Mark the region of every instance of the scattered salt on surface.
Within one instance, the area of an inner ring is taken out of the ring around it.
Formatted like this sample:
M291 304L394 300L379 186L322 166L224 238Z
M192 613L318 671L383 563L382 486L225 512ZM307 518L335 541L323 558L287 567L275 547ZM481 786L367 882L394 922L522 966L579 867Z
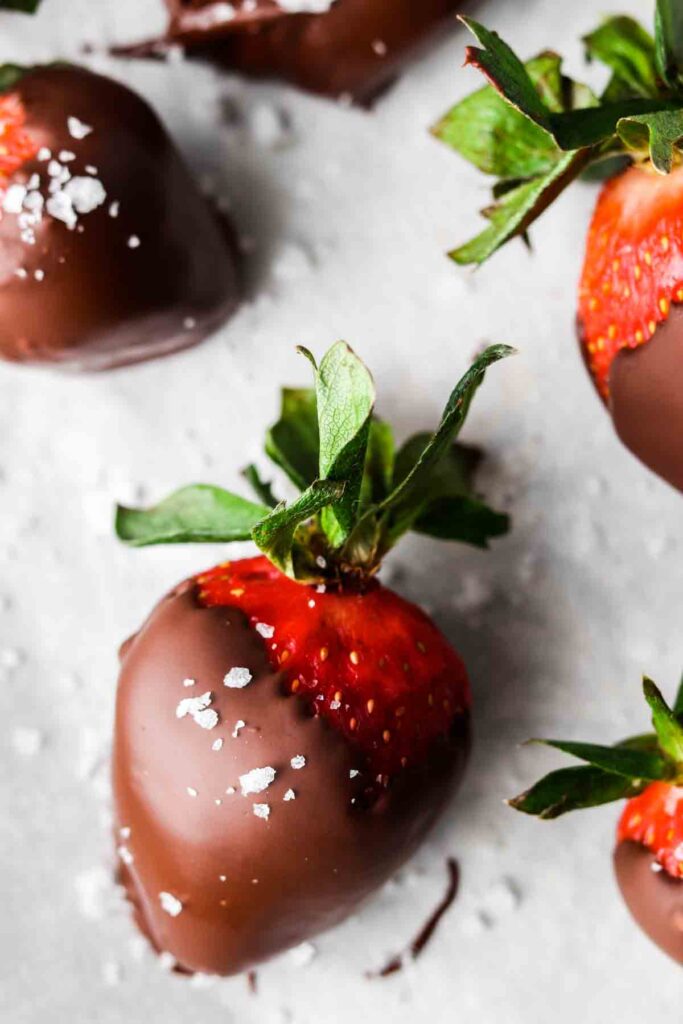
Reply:
M253 769L239 776L241 792L243 796L262 792L270 786L276 777L276 772L274 768L267 766Z
M159 898L160 904L163 910L172 917L177 917L183 909L183 904L179 899L170 893L162 890L159 894Z

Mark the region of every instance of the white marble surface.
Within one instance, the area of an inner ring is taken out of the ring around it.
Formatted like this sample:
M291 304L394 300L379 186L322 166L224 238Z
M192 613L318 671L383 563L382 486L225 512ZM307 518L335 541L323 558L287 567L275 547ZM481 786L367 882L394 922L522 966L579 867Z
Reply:
M535 258L515 244L476 275L457 269L442 254L476 227L475 211L486 199L486 181L427 135L427 125L478 79L462 69L462 32L409 72L372 114L346 109L275 86L249 85L188 63L124 65L98 56L93 64L131 83L157 106L190 161L230 201L241 232L253 239L252 297L228 326L202 347L168 360L93 378L0 366L0 896L0 1018L8 1024L218 1024L343 1024L347 1022L537 1024L549 1020L633 1024L665 1014L680 989L680 973L631 925L611 878L610 853L617 810L603 808L547 825L516 815L501 803L557 759L516 744L539 732L605 740L645 726L638 676L645 669L671 692L681 666L681 498L645 471L619 444L582 368L572 332L575 285L594 189L578 185L534 230ZM381 409L403 433L435 423L451 383L483 340L511 341L521 354L490 372L465 434L490 449L488 494L514 513L515 532L488 554L408 539L386 566L401 591L428 606L468 661L475 691L477 744L467 782L437 831L405 871L353 920L316 942L317 956L305 967L284 957L260 971L258 996L250 995L243 977L208 985L168 975L140 941L109 883L107 756L118 646L168 586L223 554L213 549L124 550L111 536L110 512L113 499L152 498L199 477L238 487L238 469L255 455L276 407L278 383L307 381L307 365L293 354L295 342L319 352L341 335L357 347L378 376ZM159 0L46 0L39 19L0 15L0 59L23 61L78 55L82 43L126 38L161 24ZM581 70L580 36L597 19L594 0L487 0L477 12L529 55L553 40ZM463 873L461 897L419 963L388 981L366 981L363 975L409 938L443 892L446 854L458 857ZM649 19L651 0L601 0L600 11L628 10ZM292 125L280 135L280 116Z

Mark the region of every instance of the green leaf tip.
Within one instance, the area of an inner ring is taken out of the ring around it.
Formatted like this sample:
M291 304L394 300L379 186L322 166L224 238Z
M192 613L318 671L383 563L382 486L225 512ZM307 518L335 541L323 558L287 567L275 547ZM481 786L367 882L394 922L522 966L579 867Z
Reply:
M561 769L550 773L528 790L508 802L514 809L543 818L553 818L572 810L595 806L636 795L652 782L664 780L679 784L683 781L683 728L675 710L671 710L657 687L649 678L643 680L643 692L651 710L655 733L635 736L611 746L553 739L535 739L527 742L549 746L586 763L583 767ZM682 686L674 708L683 707Z
M482 454L456 441L471 404L489 366L514 352L506 345L491 346L481 354L453 389L437 430L412 436L397 451L392 428L375 414L375 384L365 364L345 342L336 342L319 362L305 349L314 377L313 388L286 388L282 391L279 417L266 433L265 453L302 493L287 503L279 501L273 486L254 463L241 473L257 496L256 503L218 487L201 484L185 487L148 509L118 507L115 522L116 535L129 546L140 547L166 543L252 541L283 573L303 582L342 582L346 576L372 575L388 550L408 529L436 538L484 547L509 529L508 515L490 509L475 491L475 476Z
M465 64L477 68L488 83L456 104L432 128L433 133L481 171L497 179L493 188L494 202L482 212L489 224L476 238L452 250L449 256L460 265L479 265L514 237L526 240L529 228L575 179L594 166L602 166L606 159L649 160L658 172L666 174L683 159L683 5L680 0L658 0L653 38L635 19L624 16L609 17L583 38L587 60L600 62L610 74L601 96L563 74L561 57L548 50L524 63L498 34L471 18L460 18L480 45L467 46Z

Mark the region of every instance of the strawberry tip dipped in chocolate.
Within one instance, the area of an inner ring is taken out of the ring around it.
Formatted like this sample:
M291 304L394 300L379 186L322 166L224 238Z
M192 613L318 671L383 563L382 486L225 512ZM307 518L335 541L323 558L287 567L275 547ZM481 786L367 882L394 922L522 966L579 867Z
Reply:
M484 547L508 529L508 517L486 507L471 490L479 453L454 442L487 367L512 351L501 345L484 351L454 389L437 431L413 436L397 449L389 425L374 415L375 387L364 365L346 344L337 342L314 368L315 389L284 389L280 418L267 433L266 453L303 493L288 504L278 501L253 465L244 472L258 494L256 503L207 484L185 487L149 510L118 509L117 535L130 545L253 540L261 554L219 565L184 582L161 600L139 632L122 647L114 739L113 787L119 868L139 925L157 950L171 954L183 970L226 975L243 971L343 920L411 855L447 802L463 772L469 751L470 686L462 660L426 614L379 582L376 573L385 554L407 530Z
M611 176L601 191L588 233L578 298L578 335L585 362L623 443L647 466L678 489L683 491L683 315L683 0L657 0L654 35L628 16L611 17L583 39L588 58L609 68L609 81L600 95L563 74L561 57L549 50L523 63L500 37L474 21L464 19L480 45L468 47L466 63L482 71L489 84L456 105L434 128L434 134L495 180L492 205L483 212L489 223L481 234L450 254L457 264L481 264L513 237L525 238L533 222L585 171Z
M645 698L651 710L654 733L635 736L612 746L554 740L534 740L562 751L586 763L580 767L560 769L549 774L527 791L509 802L514 809L545 819L553 819L567 812L625 799L626 803L618 823L614 861L617 882L630 912L645 933L672 958L683 964L683 682L671 709L653 682L646 678L643 684Z
M366 105L393 82L405 64L455 21L455 14L463 8L462 0L284 0L236 0L229 4L208 0L167 0L170 22L164 39L118 51L124 54L150 55L170 45L182 45L188 53L209 59L230 70L261 78L281 78L306 90L336 98L343 97Z
M177 149L154 112L140 96L114 80L76 66L55 64L25 68L0 66L0 358L21 363L43 363L72 369L99 370L163 355L199 342L229 316L239 302L240 286L236 250L228 224L218 220L194 182Z

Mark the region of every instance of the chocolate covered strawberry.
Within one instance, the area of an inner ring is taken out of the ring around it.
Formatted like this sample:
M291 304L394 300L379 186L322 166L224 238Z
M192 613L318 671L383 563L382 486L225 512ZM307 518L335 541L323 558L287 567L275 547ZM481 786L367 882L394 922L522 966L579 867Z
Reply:
M225 225L217 221L155 113L138 95L114 80L72 65L0 68L0 358L23 363L46 363L78 369L103 369L160 355L197 343L224 320L237 305L240 290L235 250Z
M483 171L496 177L493 205L484 212L490 223L483 233L451 254L459 264L480 264L513 237L525 238L531 225L571 182L594 165L611 177L602 190L588 234L578 301L578 333L585 360L622 441L651 469L683 491L683 240L683 0L658 0L654 37L629 17L612 17L584 39L587 56L606 65L611 74L601 96L563 75L561 57L548 51L523 64L500 37L472 20L466 22L482 47L468 47L466 62L480 69L491 83L453 108L434 129L437 135Z
M587 743L546 740L539 741L586 762L584 766L559 770L551 773L526 792L509 802L513 808L544 819L551 819L567 812L623 799L627 800L618 825L614 861L619 888L634 918L653 941L678 962L683 963L683 683L671 710L653 682L645 678L643 690L652 713L654 733L636 736L610 747Z
M345 917L411 854L446 802L465 765L469 746L470 687L462 660L426 614L378 582L376 572L385 554L407 530L482 546L507 530L507 517L490 510L473 495L470 482L479 456L454 442L487 366L509 353L502 345L486 350L455 388L436 433L415 435L396 450L390 427L374 415L374 384L363 364L344 343L337 343L314 368L315 389L284 390L280 420L268 432L265 451L303 493L287 505L277 500L252 466L245 473L256 488L258 504L212 486L188 486L149 510L118 509L117 534L131 545L253 539L261 555L222 564L183 583L160 602L138 634L122 647L115 730L114 787L117 840L122 874L142 930L186 970L233 974L304 940Z
M259 78L281 78L307 90L336 98L343 97L367 104L392 83L404 65L455 20L456 13L463 7L461 0L289 0L235 0L231 5L215 0L165 0L170 14L166 37L153 43L124 49L123 53L153 54L169 44L182 45L189 53L208 58L229 69Z

